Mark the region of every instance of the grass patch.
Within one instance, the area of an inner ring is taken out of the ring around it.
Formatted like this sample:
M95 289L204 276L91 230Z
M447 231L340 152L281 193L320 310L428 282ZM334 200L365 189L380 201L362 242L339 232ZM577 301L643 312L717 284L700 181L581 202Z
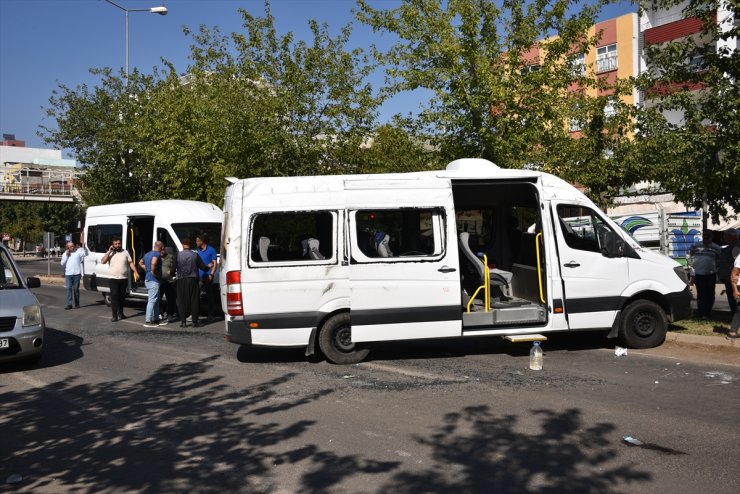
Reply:
M669 326L668 331L685 334L690 334L708 336L724 336L730 331L730 327L729 323L720 321L688 319L673 323Z

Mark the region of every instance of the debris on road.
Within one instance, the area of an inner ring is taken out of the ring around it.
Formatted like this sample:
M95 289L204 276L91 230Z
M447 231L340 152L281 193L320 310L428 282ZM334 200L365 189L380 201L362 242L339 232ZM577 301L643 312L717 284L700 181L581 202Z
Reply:
M615 348L615 356L619 357L624 356L628 356L628 350L629 349L617 346Z
M643 442L628 435L623 437L623 440L628 443L632 445L638 446L642 446L644 444Z

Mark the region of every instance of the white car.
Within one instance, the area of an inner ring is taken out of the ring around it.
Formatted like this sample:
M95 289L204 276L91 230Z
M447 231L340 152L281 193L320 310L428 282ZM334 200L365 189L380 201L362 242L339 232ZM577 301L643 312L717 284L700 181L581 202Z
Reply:
M30 277L24 280L11 254L5 246L0 243L0 362L23 360L38 361L41 357L45 342L45 324L40 304L30 289L40 287L40 280L35 277Z

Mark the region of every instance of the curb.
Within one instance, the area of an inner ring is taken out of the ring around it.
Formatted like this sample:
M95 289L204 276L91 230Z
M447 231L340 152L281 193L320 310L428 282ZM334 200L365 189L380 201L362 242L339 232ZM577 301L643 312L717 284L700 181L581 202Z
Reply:
M666 336L665 343L687 348L701 348L706 350L719 351L731 351L736 352L740 351L740 339L729 339L719 336L705 336L699 335L683 334L672 332L668 332Z

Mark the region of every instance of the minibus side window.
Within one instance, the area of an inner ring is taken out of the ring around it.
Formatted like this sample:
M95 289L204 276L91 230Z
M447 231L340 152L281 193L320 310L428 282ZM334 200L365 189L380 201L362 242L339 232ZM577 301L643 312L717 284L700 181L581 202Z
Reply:
M93 225L88 227L86 238L88 249L93 252L104 253L108 250L112 243L114 236L122 240L123 227L119 224L101 224L99 225Z
M606 248L606 239L613 231L596 212L591 209L586 207L565 205L562 204L557 206L557 210L561 229L565 240L568 246L575 249L600 253Z
M442 254L441 228L444 212L440 209L408 209L358 210L355 215L355 234L358 246L364 257L375 258L426 257L436 256Z
M282 262L288 261L299 262L325 263L335 257L335 248L334 244L335 228L334 213L326 211L318 211L303 212L271 213L264 213L256 214L253 219L251 233L250 260L255 263Z
M157 240L162 242L165 247L172 247L176 253L178 251L177 247L174 241L169 233L166 229L159 227L157 230Z

